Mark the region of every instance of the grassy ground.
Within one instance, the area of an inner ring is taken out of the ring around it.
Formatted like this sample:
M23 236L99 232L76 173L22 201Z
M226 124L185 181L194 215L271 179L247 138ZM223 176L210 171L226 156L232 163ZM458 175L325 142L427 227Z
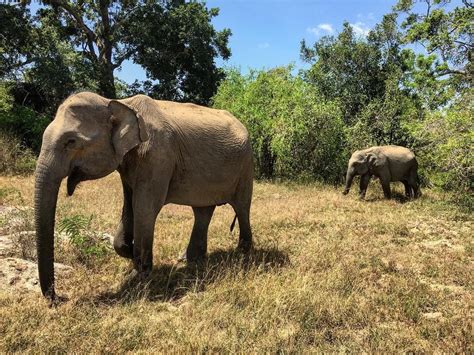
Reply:
M192 224L192 213L189 207L169 205L161 213L156 224L154 254L155 269L147 285L124 285L123 281L130 268L129 263L112 252L92 263L85 264L69 257L65 248L58 251L58 259L71 264L75 268L69 277L57 279L58 293L69 298L68 302L52 310L39 295L0 291L0 352L21 351L73 352L160 351L322 351L473 352L472 320L473 260L472 217L443 202L443 195L425 190L422 199L404 203L400 196L391 201L383 201L379 185L371 183L366 202L357 200L356 191L347 196L330 187L256 183L252 210L252 220L256 249L249 260L233 253L238 234L228 234L233 213L229 206L218 207L211 224L209 235L209 257L205 265L189 266L175 261L186 247ZM119 217L122 195L118 177L113 175L99 181L84 183L72 198L66 198L62 189L57 219L78 215L93 216L89 229L113 233ZM0 181L0 203L32 205L33 178L3 177Z

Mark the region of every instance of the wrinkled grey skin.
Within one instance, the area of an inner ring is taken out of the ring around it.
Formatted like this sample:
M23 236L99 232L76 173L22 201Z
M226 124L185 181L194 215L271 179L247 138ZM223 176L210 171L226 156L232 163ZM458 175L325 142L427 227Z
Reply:
M343 194L348 194L353 180L356 175L360 175L360 198L364 200L369 182L372 176L378 177L382 186L385 198L390 199L391 197L390 182L400 181L404 184L406 197L418 198L421 194L419 187L417 170L418 166L415 156L409 149L403 147L391 145L392 146L376 146L363 150L359 150L353 153L349 161L346 178L346 185Z
M142 95L120 100L109 100L92 93L84 92L70 97L59 107L55 118L44 132L41 152L37 163L35 191L35 210L39 274L42 293L51 300L55 300L53 235L56 205L60 182L67 177L67 194L72 195L77 185L82 181L101 178L117 170L120 174L123 186L124 202L121 219L114 241L114 248L119 255L133 260L134 268L141 278L146 277L152 269L152 247L155 221L162 207L168 203L192 206L195 220L186 254L188 260L192 261L204 257L207 250L207 235L208 227L216 205L229 203L235 211L240 230L239 248L247 252L252 248L252 236L249 219L253 182L253 168L251 147L247 130L238 120L226 111L215 110L191 104L181 104L165 101L157 101Z

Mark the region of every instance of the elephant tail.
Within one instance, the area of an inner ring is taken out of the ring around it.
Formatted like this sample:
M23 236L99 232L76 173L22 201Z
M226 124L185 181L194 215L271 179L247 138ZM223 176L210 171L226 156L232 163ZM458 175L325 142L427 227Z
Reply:
M231 222L230 231L232 233L235 226L236 221L237 219L237 215L235 215L235 216L232 223Z

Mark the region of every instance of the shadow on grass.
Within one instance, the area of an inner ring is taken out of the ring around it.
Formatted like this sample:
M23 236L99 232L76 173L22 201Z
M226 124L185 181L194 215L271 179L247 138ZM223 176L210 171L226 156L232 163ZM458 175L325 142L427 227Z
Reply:
M290 262L287 254L275 249L255 249L248 256L233 249L228 250L220 250L210 253L204 261L197 263L191 263L163 264L155 267L149 277L143 281L139 281L137 277L130 277L123 282L118 291L100 294L96 300L100 303L110 304L123 303L131 303L143 299L151 301L177 301L190 292L203 292L207 286L218 281L230 273L235 274L248 273L251 269L260 272L269 272L274 269L283 267Z
M395 201L401 204L405 204L406 203L415 200L412 198L410 198L406 196L402 193L394 191L392 191L391 198L391 200ZM377 197L379 196L375 197L367 198L364 200L367 202L376 202L385 200L385 198L383 197Z

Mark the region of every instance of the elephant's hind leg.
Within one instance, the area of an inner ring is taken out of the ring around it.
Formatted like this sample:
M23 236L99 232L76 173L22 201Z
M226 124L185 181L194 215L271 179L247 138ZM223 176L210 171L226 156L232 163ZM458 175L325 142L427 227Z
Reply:
M421 196L421 193L419 185L419 178L416 169L414 169L410 175L408 182L412 188L413 190L413 196L415 199Z
M134 226L133 219L132 196L132 190L122 181L123 188L124 202L122 212L121 220L114 238L113 246L117 254L123 257L131 259L133 258L133 232Z
M408 199L409 198L413 197L413 191L411 186L407 180L402 181L403 185L404 183L405 191L405 195Z
M186 259L189 261L196 261L205 257L207 250L208 228L213 214L216 206L210 206L206 207L193 207L193 211L195 219L193 229L191 235L190 241L186 251Z
M236 192L234 201L231 204L237 216L239 227L240 232L239 237L238 249L248 253L252 248L253 244L252 237L252 233L250 223L250 210L253 186L253 180L251 179L243 184L239 183L239 186Z

